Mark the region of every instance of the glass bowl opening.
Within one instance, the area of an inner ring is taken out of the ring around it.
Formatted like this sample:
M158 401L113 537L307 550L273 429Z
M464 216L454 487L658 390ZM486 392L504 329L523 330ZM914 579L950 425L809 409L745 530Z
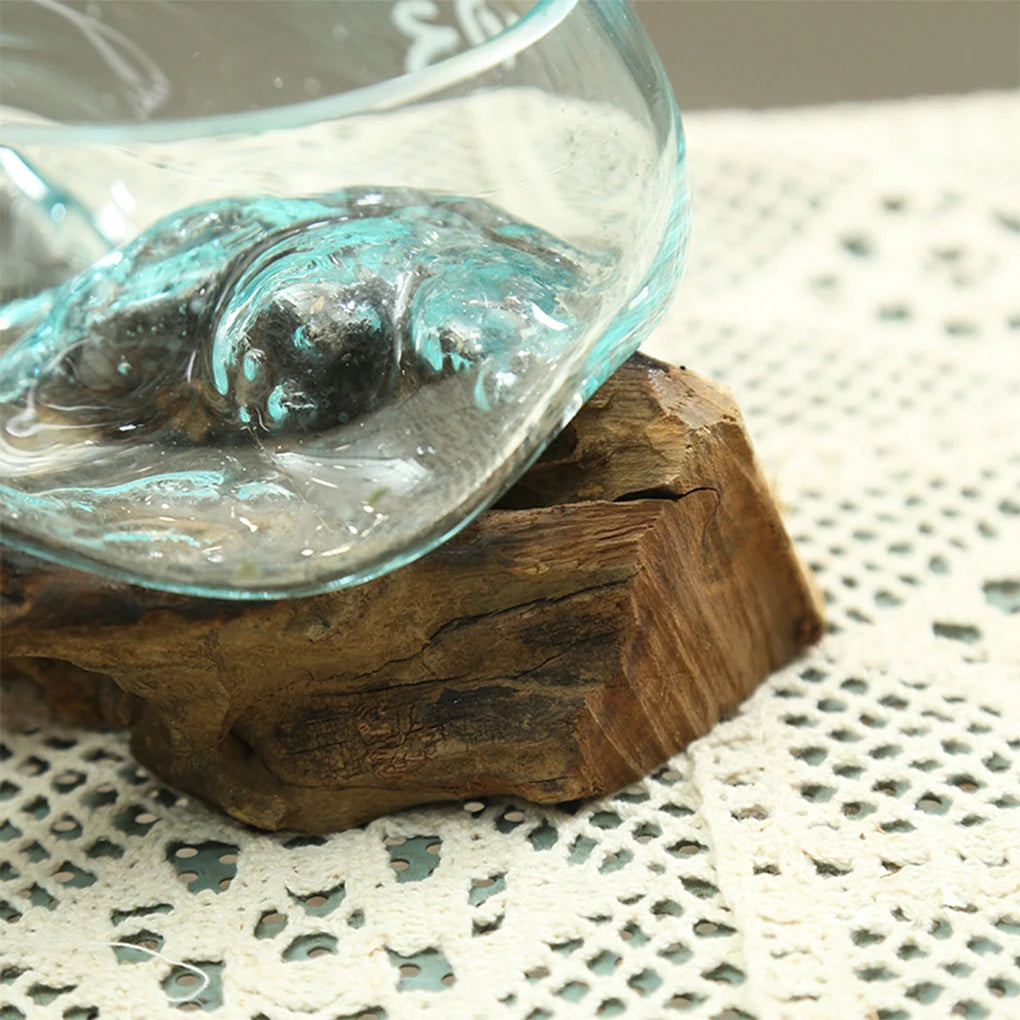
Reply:
M3 42L4 83L0 120L7 141L61 140L62 144L107 141L160 141L299 126L418 101L508 61L555 29L579 0L443 0L424 4L409 0L182 0L170 3L141 0L92 0L86 3L61 3L56 0L7 0L4 13Z

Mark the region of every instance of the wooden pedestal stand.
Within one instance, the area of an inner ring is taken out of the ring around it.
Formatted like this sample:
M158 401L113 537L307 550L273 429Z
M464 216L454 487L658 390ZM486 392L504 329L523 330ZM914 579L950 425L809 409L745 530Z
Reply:
M602 388L501 504L441 548L405 568L362 586L315 597L263 603L212 601L147 591L7 553L2 565L2 647L6 667L42 685L51 704L78 722L129 726L137 759L162 778L259 827L322 831L341 829L411 804L499 793L550 803L606 793L628 784L698 737L745 698L762 679L819 637L823 625L818 599L793 551L732 399L722 389L692 373L635 356Z

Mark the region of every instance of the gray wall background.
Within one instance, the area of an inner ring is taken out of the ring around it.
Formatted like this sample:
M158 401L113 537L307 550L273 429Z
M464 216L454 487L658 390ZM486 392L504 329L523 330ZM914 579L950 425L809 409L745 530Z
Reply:
M724 106L767 107L1020 87L1020 0L634 0L634 7L650 35L669 73L681 110Z

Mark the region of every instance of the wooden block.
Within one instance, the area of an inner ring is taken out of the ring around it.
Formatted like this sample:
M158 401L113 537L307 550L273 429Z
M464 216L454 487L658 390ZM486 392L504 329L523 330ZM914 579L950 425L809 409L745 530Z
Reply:
M785 532L734 403L723 389L687 371L635 355L592 399L504 500L448 543L417 562L362 586L313 597L259 603L204 600L111 582L7 551L2 562L3 654L7 671L27 675L76 721L130 726L137 759L165 780L258 827L322 831L342 829L408 804L507 793L545 803L612 792L645 774L737 707L761 680L819 638L823 625L819 600Z

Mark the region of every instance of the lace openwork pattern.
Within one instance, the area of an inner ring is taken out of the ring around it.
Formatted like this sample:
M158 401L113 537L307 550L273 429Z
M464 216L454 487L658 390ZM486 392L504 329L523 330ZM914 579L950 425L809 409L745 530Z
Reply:
M1020 207L1020 99L996 95L761 115L713 114L688 118L697 209L689 272L673 311L647 349L730 384L741 404L798 546L824 590L832 630L814 651L769 679L738 713L645 780L605 800L552 808L494 799L402 813L329 838L252 832L169 790L133 763L122 735L69 731L19 713L4 735L0 811L0 1019L155 1020L201 1011L229 1020L441 1017L528 1020L617 1017L846 1018L1020 1017Z

